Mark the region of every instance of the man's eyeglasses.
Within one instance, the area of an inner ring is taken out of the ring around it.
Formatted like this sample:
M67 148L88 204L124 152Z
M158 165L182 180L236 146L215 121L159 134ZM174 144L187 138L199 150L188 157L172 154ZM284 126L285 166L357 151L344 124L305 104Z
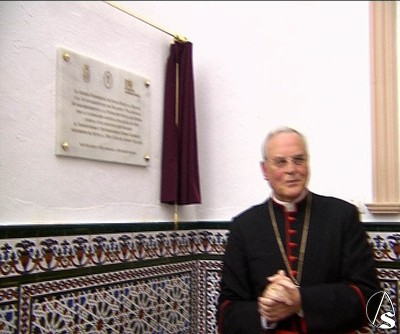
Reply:
M296 166L302 166L306 163L307 159L305 155L295 155L297 156L289 157L290 158L282 157L278 157L271 159L267 159L265 160L271 161L274 166L278 168L283 168L287 166L289 162L289 160Z

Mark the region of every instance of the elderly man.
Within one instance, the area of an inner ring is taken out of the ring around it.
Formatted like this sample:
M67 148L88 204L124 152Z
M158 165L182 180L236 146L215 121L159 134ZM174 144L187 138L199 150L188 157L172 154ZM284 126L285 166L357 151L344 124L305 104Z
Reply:
M366 304L371 296L380 290L376 275L374 258L356 206L337 198L324 196L311 192L307 187L309 176L309 158L305 137L293 128L278 128L268 135L263 145L262 171L272 190L270 197L263 203L250 208L233 218L223 265L218 313L218 327L221 334L298 333L349 333L366 325Z

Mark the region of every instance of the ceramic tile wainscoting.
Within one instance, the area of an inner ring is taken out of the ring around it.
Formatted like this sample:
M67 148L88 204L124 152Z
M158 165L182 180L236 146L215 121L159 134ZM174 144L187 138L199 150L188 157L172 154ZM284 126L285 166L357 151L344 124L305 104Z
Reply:
M84 334L116 333L131 334L140 333L201 334L216 333L216 304L219 293L219 281L223 255L229 230L229 222L180 223L178 230L174 230L173 223L152 223L3 226L0 241L0 334L42 334L46 333ZM397 311L399 297L400 225L392 224L366 224L370 242L373 246L378 265L378 270L383 289L387 292ZM396 327L381 333L398 333L399 315L396 311ZM366 328L365 333L379 333L378 329ZM391 307L387 300L385 307Z

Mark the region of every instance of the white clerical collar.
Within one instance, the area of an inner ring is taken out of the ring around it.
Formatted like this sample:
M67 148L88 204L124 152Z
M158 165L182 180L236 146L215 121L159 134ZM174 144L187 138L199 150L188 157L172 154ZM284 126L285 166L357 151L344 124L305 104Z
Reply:
M285 207L286 211L291 212L296 211L296 204L305 198L307 194L307 189L305 189L296 199L291 202L287 202L283 201L277 199L273 193L272 195L272 199L277 203Z

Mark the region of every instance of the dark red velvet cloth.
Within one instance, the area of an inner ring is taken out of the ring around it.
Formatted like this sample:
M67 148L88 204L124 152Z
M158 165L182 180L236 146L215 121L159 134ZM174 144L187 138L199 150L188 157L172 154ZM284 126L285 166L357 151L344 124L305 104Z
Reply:
M161 203L176 204L182 205L189 204L201 203L200 183L198 161L194 86L192 56L192 43L188 42L182 43L176 42L171 45L167 66L164 102L164 117L162 151L161 192Z

